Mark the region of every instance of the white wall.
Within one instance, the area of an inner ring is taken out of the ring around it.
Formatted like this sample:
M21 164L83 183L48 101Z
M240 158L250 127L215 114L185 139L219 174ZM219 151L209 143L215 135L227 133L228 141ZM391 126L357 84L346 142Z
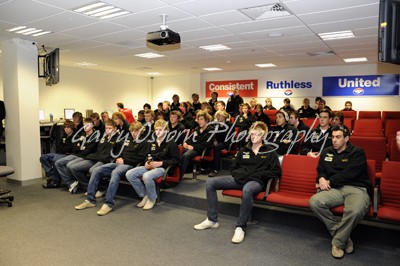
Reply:
M303 97L309 97L312 105L316 96L322 96L322 77L327 76L340 76L363 75L390 74L400 74L400 66L385 64L363 64L361 65L338 66L326 67L294 68L288 69L277 69L223 73L216 72L203 74L201 79L202 87L200 96L203 98L205 94L205 83L209 81L234 80L253 79L258 79L259 95L263 96L257 98L258 102L264 105L266 96L266 86L265 84L267 80L297 80L300 76L303 81L313 80L313 86L317 86L320 92L319 94L315 93L316 90L312 90L309 95L303 95L300 97L289 96L291 103L295 109L301 108ZM322 97L327 101L327 105L334 110L339 110L344 108L344 102L348 100L353 101L353 109L358 110L400 110L400 96L382 96L378 97L372 96L353 96L351 97ZM271 97L273 104L277 109L283 106L283 99L287 97L283 93L282 89L282 97ZM218 97L222 100L226 101L228 97ZM252 98L244 98L245 102L249 102Z

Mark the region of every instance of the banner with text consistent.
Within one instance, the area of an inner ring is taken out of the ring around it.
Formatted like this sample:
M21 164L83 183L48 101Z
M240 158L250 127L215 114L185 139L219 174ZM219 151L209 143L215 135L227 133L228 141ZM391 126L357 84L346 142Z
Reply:
M211 93L214 91L219 93L219 97L228 97L228 93L233 93L234 88L239 90L239 95L243 97L258 97L258 80L229 80L227 81L206 81L206 97L211 97Z
M374 96L399 95L399 79L400 75L392 74L386 75L374 75L352 76L345 76L323 77L323 91L322 96Z

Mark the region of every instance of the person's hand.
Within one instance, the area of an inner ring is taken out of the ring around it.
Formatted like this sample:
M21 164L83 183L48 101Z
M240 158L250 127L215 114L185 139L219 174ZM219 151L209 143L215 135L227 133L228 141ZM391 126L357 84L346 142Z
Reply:
M318 152L309 152L308 151L307 156L309 156L313 158L317 158L318 156Z
M185 145L188 147L185 149L192 150L195 148L191 145Z
M124 164L124 162L123 158L117 158L115 162L116 164L121 165L119 164Z
M145 168L149 170L151 170L155 167L152 166L152 162L148 161L145 163Z
M400 131L398 131L396 137L396 141L398 150L400 150Z
M322 176L319 180L319 188L322 190L328 190L332 187L330 187L330 183L329 180L327 180L323 177Z
M154 168L158 168L162 166L163 162L161 161L154 161L150 163L153 168L154 170Z

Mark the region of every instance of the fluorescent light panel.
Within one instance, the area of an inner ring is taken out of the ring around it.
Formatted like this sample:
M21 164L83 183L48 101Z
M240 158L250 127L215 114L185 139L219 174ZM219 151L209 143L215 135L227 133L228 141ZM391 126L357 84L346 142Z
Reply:
M346 63L359 62L365 62L369 60L365 57L361 57L359 58L347 58L343 59Z
M141 54L137 54L134 56L145 58L154 58L163 57L165 56L160 54L154 53L143 53Z
M216 71L223 70L221 68L213 67L209 68L203 68L203 70L210 71Z
M155 75L159 75L162 73L156 72L150 72L145 74L153 76Z
M16 34L30 35L35 37L40 36L42 35L51 33L51 31L45 31L41 29L32 28L28 28L25 26L16 26L18 27L11 28L6 30L6 31L11 32L18 33Z
M255 64L256 66L261 68L272 67L276 67L276 65L272 63L266 63L262 64Z
M215 45L201 46L198 48L203 49L209 51L215 51L226 50L230 50L231 48L221 44L219 44Z
M345 31L332 32L324 33L320 33L318 34L321 39L324 40L334 40L339 39L354 38L355 36L353 32L349 30Z
M86 62L78 62L80 63L75 63L75 65L84 66L91 67L89 66L94 66L98 65L98 64Z
M95 17L101 19L106 19L124 15L129 14L130 12L106 3L100 2L96 3L74 9L75 12L82 13L89 16Z

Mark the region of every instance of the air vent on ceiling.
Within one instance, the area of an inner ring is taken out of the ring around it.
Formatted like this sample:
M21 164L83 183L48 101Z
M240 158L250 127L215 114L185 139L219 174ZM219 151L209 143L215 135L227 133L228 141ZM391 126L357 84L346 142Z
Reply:
M325 52L313 52L307 53L310 57L314 58L325 57L330 56L334 56L336 55L335 52L331 51L327 51Z
M283 8L279 3L275 3L277 4L272 4L254 7L239 9L239 11L248 17L254 20L259 20L278 17L287 16L291 15L288 11Z

